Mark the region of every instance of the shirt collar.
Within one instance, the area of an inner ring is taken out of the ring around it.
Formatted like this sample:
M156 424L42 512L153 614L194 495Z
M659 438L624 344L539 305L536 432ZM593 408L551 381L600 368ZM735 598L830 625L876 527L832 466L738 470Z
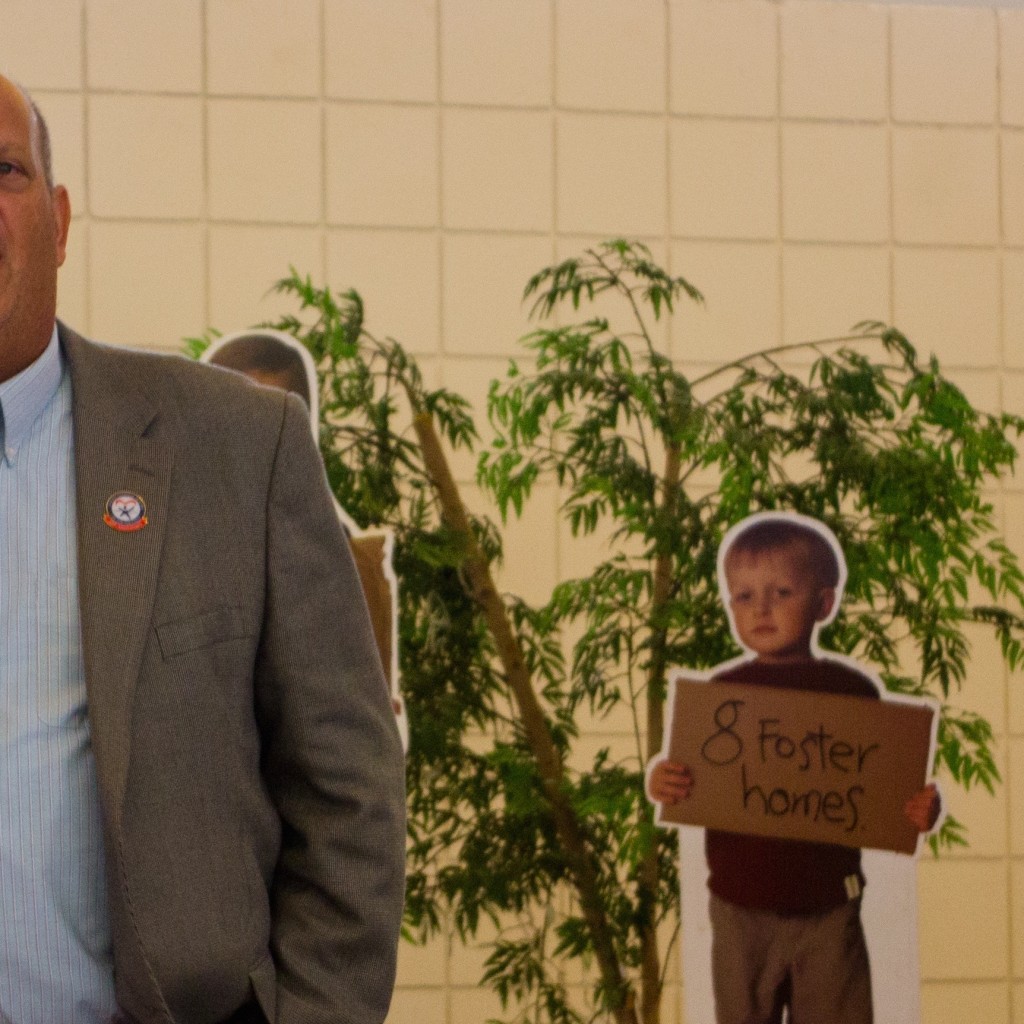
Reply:
M25 369L0 384L0 399L4 420L4 451L0 453L0 457L10 464L15 460L19 447L35 422L49 404L59 387L63 368L63 360L58 339L57 327L55 323L48 345L41 355Z

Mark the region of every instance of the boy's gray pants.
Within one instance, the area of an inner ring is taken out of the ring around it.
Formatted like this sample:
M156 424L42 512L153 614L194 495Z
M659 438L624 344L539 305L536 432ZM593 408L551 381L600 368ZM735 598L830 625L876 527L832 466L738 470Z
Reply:
M711 894L712 964L717 1024L780 1024L783 1006L789 1006L789 1024L872 1024L873 1017L869 960L861 921L859 897L828 913L806 916L781 916L771 912L738 907Z

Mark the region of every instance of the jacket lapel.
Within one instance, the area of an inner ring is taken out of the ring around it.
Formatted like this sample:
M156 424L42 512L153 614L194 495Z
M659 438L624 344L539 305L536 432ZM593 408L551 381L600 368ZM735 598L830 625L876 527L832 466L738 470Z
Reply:
M71 372L74 433L80 616L91 734L104 815L115 834L120 825L130 751L133 698L152 615L160 554L165 531L173 453L160 428L160 410L118 358L60 325L60 336ZM117 529L105 522L109 498L120 493L140 496L145 504L146 524L131 530Z

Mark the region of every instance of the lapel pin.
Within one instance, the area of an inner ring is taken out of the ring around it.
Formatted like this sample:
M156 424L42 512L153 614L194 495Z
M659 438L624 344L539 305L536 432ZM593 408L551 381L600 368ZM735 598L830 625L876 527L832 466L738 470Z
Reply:
M111 528L121 532L133 532L141 529L148 524L145 502L140 495L125 491L116 493L108 499L103 520Z

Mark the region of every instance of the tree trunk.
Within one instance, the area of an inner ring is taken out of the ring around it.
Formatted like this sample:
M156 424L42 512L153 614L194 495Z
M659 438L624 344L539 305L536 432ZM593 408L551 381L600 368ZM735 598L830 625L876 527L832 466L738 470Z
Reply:
M469 595L480 608L496 646L498 655L517 708L527 743L538 767L544 797L547 801L590 933L605 990L609 993L612 1011L618 1024L638 1024L634 993L623 975L598 887L598 873L587 846L584 830L566 794L564 766L533 687L533 683L506 610L494 584L489 564L471 529L469 519L429 413L417 412L413 421L425 466L433 484L445 522L464 541L466 554L462 566Z
M667 684L667 625L663 618L671 595L672 569L670 556L663 553L657 556L654 568L651 619L651 658L647 689L647 761L661 751L664 733L664 703ZM657 904L658 869L657 846L654 840L641 862L638 875L638 901L644 923L641 932L641 1017L643 1024L659 1024L662 990L662 976L655 917ZM680 481L680 453L678 444L671 444L666 453L661 505L658 515L662 517L672 514ZM646 812L649 819L653 817L653 809L648 805Z

